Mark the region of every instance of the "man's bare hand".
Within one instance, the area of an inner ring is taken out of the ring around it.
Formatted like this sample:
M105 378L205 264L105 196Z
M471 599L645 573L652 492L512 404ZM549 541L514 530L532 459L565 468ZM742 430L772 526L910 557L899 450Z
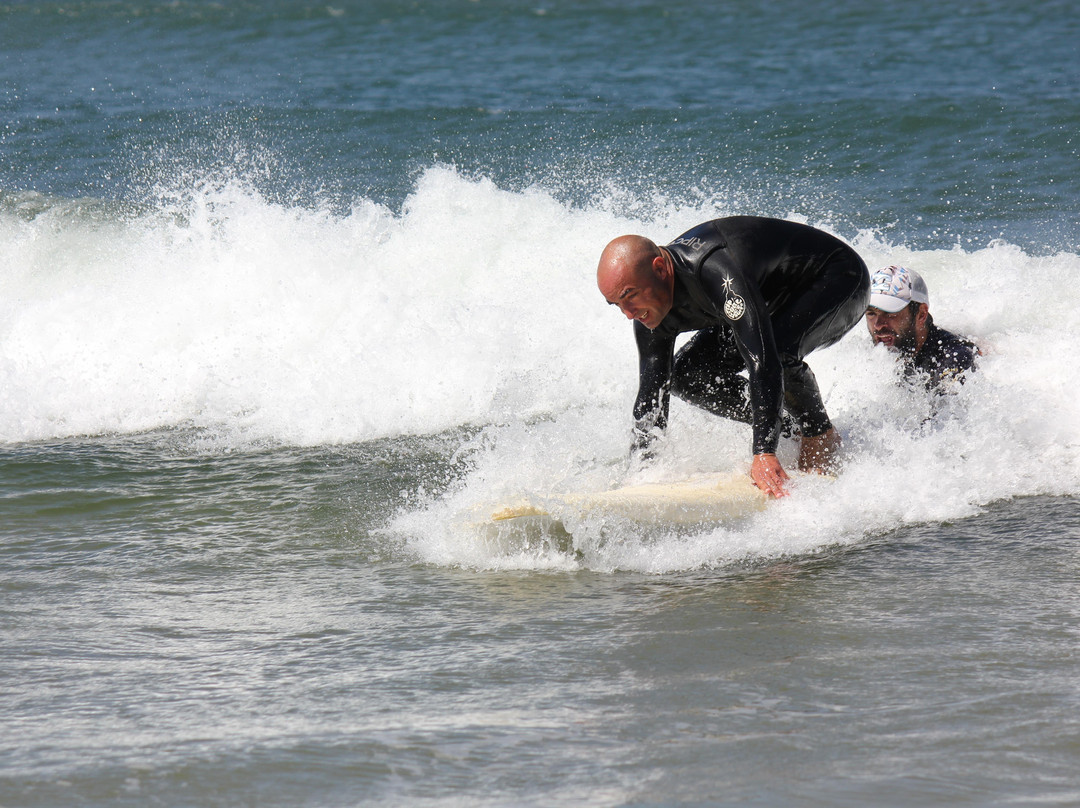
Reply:
M786 484L789 478L774 454L759 454L754 456L751 467L750 475L754 485L770 496L779 498L788 495Z
M817 437L802 437L800 443L800 450L797 468L801 471L822 474L831 474L837 471L841 446L841 439L839 433L831 427L828 431Z

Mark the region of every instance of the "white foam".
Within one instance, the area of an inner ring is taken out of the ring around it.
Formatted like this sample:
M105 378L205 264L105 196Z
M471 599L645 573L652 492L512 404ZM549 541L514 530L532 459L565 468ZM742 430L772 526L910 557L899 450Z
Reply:
M1 218L0 375L6 393L0 404L0 440L13 441L89 433L139 431L178 423L234 429L247 438L267 438L300 444L358 441L410 433L426 433L499 417L551 411L604 391L611 363L596 363L596 355L612 355L622 336L584 289L591 284L594 245L614 224L608 214L578 214L541 192L514 194L437 167L424 174L401 214L362 200L347 216L269 203L237 181L205 185L149 214L122 220L71 216L54 208L28 222L8 213Z
M979 371L932 418L927 397L899 383L894 357L882 348L874 348L861 325L835 346L810 357L833 419L846 437L847 467L837 482L803 481L792 496L743 523L683 535L603 523L578 525L573 544L577 564L592 569L667 572L761 557L814 552L828 546L848 544L906 525L954 520L974 514L989 503L1024 495L1080 495L1080 404L1064 371L1080 316L1080 289L1070 281L1080 267L1077 255L1034 256L1000 241L975 250L919 251L882 242L871 234L860 234L854 242L871 267L903 262L921 270L930 285L932 308L940 325L976 338L985 352ZM539 427L491 431L476 459L476 470L460 489L396 526L413 537L413 548L423 559L482 566L545 566L566 562L566 549L533 542L516 553L478 548L474 531L459 518L492 500L522 492L588 490L624 483L642 475L625 464L630 404L637 381L634 368L617 381L618 395ZM675 479L698 471L748 467L750 429L716 419L675 401L663 454L647 474L656 479ZM617 347L621 373L634 347L627 341ZM794 458L794 444L781 445L781 457L790 468Z
M348 214L270 203L239 181L205 182L166 196L153 211L124 215L53 204L31 218L6 204L0 215L0 439L9 442L192 425L216 430L227 441L264 440L312 446L436 432L466 424L487 425L470 452L474 467L453 493L395 521L417 555L430 561L486 566L590 566L596 568L681 569L753 555L803 552L909 522L958 518L998 499L1031 494L1080 494L1080 406L1065 371L1080 324L1080 257L1072 254L1037 256L1000 241L976 249L922 250L883 241L872 233L848 234L871 267L903 262L920 270L928 283L937 323L978 338L986 352L980 370L929 430L921 424L926 404L897 385L891 357L857 328L838 345L810 357L833 419L847 437L849 469L831 488L810 487L739 528L647 539L585 531L575 560L550 550L514 558L478 548L454 520L471 507L514 491L566 491L625 482L629 413L636 386L636 359L630 326L594 289L598 250L615 234L642 231L662 241L705 218L739 212L716 207L662 208L649 219L619 218L601 198L593 207L575 208L540 190L518 193L435 166L424 173L400 212L360 199ZM749 461L749 431L675 403L665 452L651 474L662 476L736 467Z

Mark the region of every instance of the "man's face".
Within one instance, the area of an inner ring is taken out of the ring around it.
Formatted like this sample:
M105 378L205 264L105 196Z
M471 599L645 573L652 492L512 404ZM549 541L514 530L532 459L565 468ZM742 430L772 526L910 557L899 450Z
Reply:
M906 307L895 313L891 313L872 307L867 309L865 317L868 329L875 345L883 344L891 350L914 351L916 344L916 324L914 315L910 307Z
M639 272L628 271L621 273L610 282L601 285L600 290L609 303L618 307L627 318L639 321L649 329L655 329L671 310L672 304L672 296L667 284L651 269Z

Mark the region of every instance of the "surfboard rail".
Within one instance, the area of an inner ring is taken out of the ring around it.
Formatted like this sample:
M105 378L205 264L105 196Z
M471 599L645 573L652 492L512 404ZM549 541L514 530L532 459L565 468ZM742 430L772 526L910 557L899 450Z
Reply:
M564 494L539 498L523 497L494 506L489 519L496 523L531 517L548 517L561 521L571 514L580 518L608 516L651 525L688 526L737 520L764 509L768 501L767 496L753 485L748 476L742 473L723 473L698 476L678 481L641 483L602 491Z

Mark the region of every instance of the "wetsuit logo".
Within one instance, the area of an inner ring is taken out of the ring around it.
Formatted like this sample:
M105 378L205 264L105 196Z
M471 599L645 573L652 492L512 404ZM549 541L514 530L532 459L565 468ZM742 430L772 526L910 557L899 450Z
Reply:
M679 238L672 242L673 245L685 246L692 250L697 250L703 247L705 244L704 240L696 237L691 238Z
M740 319L744 314L746 310L745 300L737 294L731 291L732 279L728 276L724 281L725 300L724 303L724 313L727 318L734 321Z

